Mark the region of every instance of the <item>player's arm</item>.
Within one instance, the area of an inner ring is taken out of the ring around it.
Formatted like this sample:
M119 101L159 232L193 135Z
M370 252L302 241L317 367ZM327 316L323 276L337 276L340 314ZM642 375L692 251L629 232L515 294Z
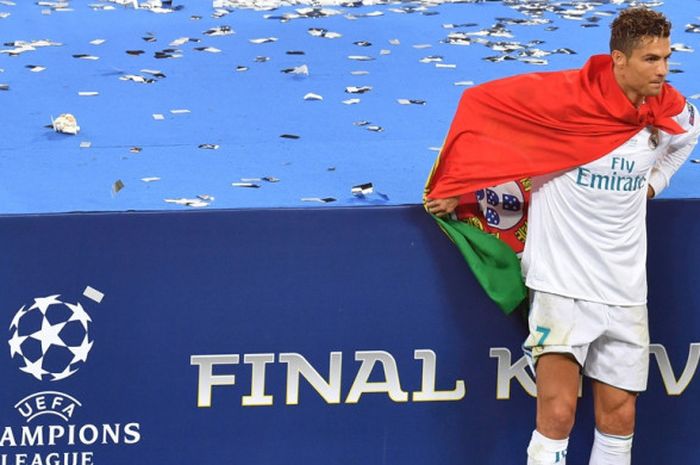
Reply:
M700 115L697 114L697 110L692 104L688 104L683 112L676 117L678 122L687 132L673 137L667 151L656 163L650 175L648 197L651 198L658 194L669 185L671 178L680 167L685 162L697 143L700 132Z

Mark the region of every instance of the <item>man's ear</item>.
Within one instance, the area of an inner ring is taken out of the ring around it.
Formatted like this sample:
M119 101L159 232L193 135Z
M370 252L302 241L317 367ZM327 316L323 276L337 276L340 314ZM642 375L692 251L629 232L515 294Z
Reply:
M623 66L626 64L627 58L624 52L617 50L613 50L611 54L612 59L615 66Z

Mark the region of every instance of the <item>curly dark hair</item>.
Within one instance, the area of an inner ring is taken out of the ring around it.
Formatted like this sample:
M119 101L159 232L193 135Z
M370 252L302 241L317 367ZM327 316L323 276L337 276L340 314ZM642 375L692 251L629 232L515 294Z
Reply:
M634 48L638 46L641 40L645 37L659 37L666 38L670 36L671 24L666 17L662 14L646 7L634 7L623 10L611 24L610 51L618 50L622 52L627 56L630 56Z

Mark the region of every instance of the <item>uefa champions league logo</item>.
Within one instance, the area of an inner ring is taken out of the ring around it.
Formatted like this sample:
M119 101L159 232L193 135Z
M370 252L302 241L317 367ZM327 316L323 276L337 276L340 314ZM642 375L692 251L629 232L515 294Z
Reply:
M40 381L59 381L67 378L74 374L84 365L93 346L94 341L90 334L92 319L80 302L73 303L61 301L59 294L36 298L31 306L23 306L15 313L9 328L10 333L9 344L11 358L17 361L20 370ZM82 295L98 303L102 300L103 294L88 286Z

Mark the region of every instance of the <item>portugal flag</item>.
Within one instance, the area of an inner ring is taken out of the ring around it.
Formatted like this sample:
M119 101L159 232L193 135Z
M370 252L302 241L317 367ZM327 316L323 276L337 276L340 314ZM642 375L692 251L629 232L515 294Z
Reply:
M511 313L527 296L517 254L523 250L527 228L527 207L530 196L530 177L567 170L590 162L611 152L648 125L672 134L685 132L672 118L683 110L685 98L669 84L665 84L658 96L648 98L636 108L627 97L615 78L610 55L597 55L591 57L582 69L526 74L493 81L469 89L464 92L442 149L434 165L425 187L424 200L459 197L460 201L455 217L448 219L435 218L439 225L458 247L484 289L505 313Z

